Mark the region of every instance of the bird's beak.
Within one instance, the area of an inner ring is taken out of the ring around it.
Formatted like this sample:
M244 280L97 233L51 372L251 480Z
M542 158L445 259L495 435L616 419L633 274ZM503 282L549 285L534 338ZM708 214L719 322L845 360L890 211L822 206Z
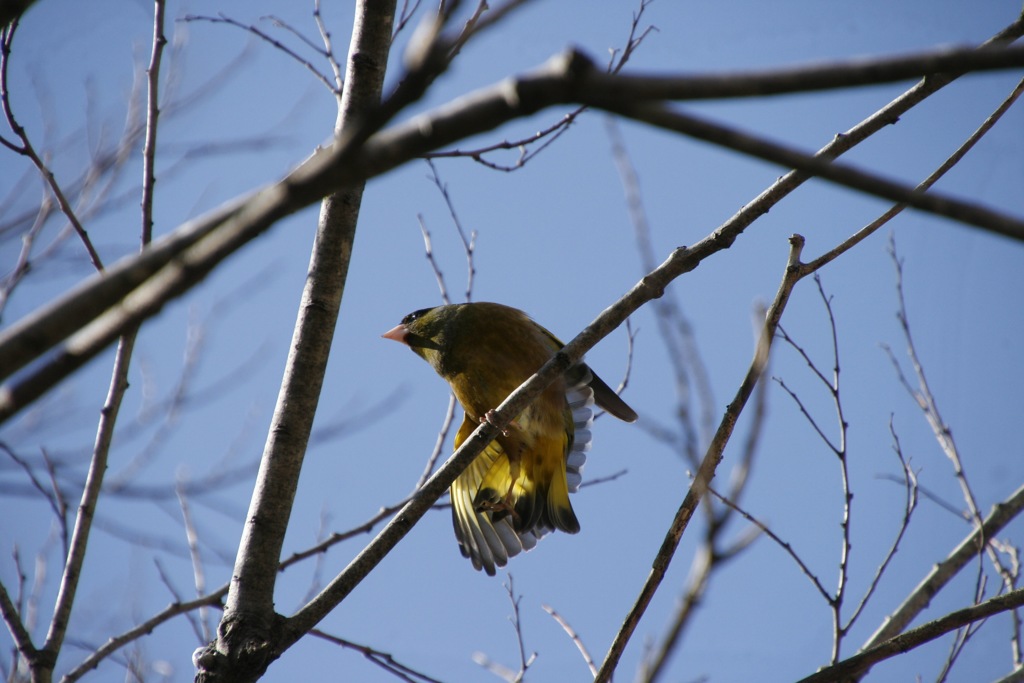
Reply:
M407 337L409 333L407 328L404 324L400 324L380 336L389 339L402 343L407 343Z

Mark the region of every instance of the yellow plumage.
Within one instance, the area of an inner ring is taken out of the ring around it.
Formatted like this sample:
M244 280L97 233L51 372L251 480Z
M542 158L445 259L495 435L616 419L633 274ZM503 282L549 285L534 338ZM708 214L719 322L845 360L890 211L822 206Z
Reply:
M585 430L590 424L590 404L595 401L618 418L633 422L637 415L582 362L552 384L503 431L454 482L451 489L454 528L462 553L471 559L475 567L493 575L497 566L505 566L507 558L533 546L541 535L555 528L573 534L581 528L570 503L567 466L578 474L580 465L568 465L578 425ZM519 310L494 303L471 303L425 309L406 316L401 324L383 336L408 344L448 382L466 414L453 442L457 449L485 417L550 358L563 344Z

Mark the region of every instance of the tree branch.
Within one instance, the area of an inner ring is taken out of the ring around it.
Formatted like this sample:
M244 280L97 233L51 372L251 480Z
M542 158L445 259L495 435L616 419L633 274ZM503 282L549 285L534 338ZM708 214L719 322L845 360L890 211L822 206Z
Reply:
M799 235L793 235L790 239L791 247L786 270L776 295L769 309L749 368L720 422L691 485L671 522L662 545L652 563L652 569L634 605L628 613L607 654L595 679L595 683L605 683L611 679L624 650L665 575L683 534L711 482L739 416L752 393L767 364L775 331L794 287L801 278L797 267L805 239Z
M968 563L975 559L985 539L991 539L1010 522L1024 512L1024 485L1002 502L997 504L985 518L980 528L976 528L942 561L937 563L899 607L886 619L884 624L869 638L862 649L869 650L898 635L919 614L928 606L936 594Z
M279 620L274 610L274 590L284 539L306 448L317 407L347 276L365 183L351 183L324 198L310 264L286 367L236 558L226 604L216 639L197 658L197 683L259 676L284 649L277 647L275 633ZM341 138L365 112L379 105L390 47L395 4L365 0L357 4L343 92L340 97L335 134Z
M810 676L801 679L798 683L829 683L846 679L851 676L864 674L870 667L879 662L910 650L950 632L993 615L1019 607L1024 605L1024 589L1020 589L992 598L979 604L953 612L900 635L896 636L847 659L822 669Z
M222 260L281 219L336 189L381 174L416 157L552 105L596 100L603 95L586 89L591 78L631 80L631 76L601 74L586 58L574 53L554 59L533 74L474 93L385 130L373 133L407 104L419 97L446 65L443 39L414 55L412 71L380 107L360 118L335 144L313 156L283 180L181 227L141 256L115 265L106 277L95 277L61 298L8 328L0 337L0 378L5 378L73 334L53 360L0 391L0 422L12 415L108 345L129 323L154 315L170 299L193 287ZM925 79L864 122L838 137L814 156L819 160L808 164L804 155L791 158L806 168L786 174L716 232L715 241L724 236L730 243L744 228L809 177L811 172L841 175L825 162L839 156L957 77L956 73L946 72ZM944 214L962 215L966 204L910 193L918 206L945 206ZM991 212L984 217L995 222L1002 231L1024 235L1024 222ZM981 51L1018 37L1024 30L1020 19L982 46ZM895 188L860 177L859 185L872 185L884 196L906 200L906 188ZM1023 58L1016 49L1003 51L1007 64Z

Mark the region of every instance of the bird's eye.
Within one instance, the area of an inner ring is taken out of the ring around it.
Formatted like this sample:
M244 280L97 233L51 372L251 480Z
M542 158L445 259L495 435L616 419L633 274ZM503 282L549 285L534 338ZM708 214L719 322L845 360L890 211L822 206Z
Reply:
M418 319L428 312L434 309L431 308L425 308L413 312L405 316L402 320L402 324L407 324L412 322Z

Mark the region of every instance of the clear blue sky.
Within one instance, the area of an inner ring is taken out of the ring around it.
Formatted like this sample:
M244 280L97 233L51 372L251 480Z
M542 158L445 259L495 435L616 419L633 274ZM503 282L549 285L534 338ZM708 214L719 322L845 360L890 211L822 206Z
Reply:
M853 502L850 614L897 529L903 496L889 428L890 416L923 487L961 510L960 490L920 411L899 384L881 345L888 343L907 368L887 239L891 233L904 260L907 303L919 352L983 512L1024 483L1024 452L1018 435L1024 246L910 211L820 273L838 323ZM79 662L78 640L93 647L172 601L156 563L184 598L193 595L192 574L173 484L254 463L261 452L291 334L317 216L312 208L281 223L143 329L108 478L113 484L136 464L127 494L104 498L61 670ZM284 554L304 549L325 533L348 530L408 494L424 466L445 411L448 389L419 358L379 336L410 311L440 302L433 274L424 258L418 215L429 228L453 299L463 298L466 257L426 164L413 163L369 183L328 375L295 509ZM601 658L638 591L688 483L686 463L649 433L652 427L674 428L677 399L653 314L645 309L632 320L637 333L627 399L642 416L640 426L599 419L585 476L625 475L574 496L581 534L556 534L511 563L527 651L539 653L528 681L585 681L588 672L573 643L540 606L548 603L570 622L595 657ZM568 340L643 275L604 116L593 111L521 171L505 175L464 160L437 162L463 224L478 233L473 298L516 305ZM162 120L155 221L158 235L256 186L276 180L328 139L335 119L334 99L300 65L232 26L170 21L180 96L206 88L199 100ZM1009 24L1020 11L1020 1L680 2L658 0L642 20L657 27L630 63L631 70L713 72L979 43ZM475 651L513 668L519 662L503 580L474 572L457 550L447 510L432 513L321 626L327 632L387 651L403 663L444 681L498 681L471 660ZM134 76L149 53L150 5L42 0L22 20L11 65L12 97L22 123L52 150L58 178L70 181L92 153L119 135ZM666 680L795 680L828 663L831 612L781 548L764 538L717 574ZM771 298L783 271L791 232L807 236L806 259L822 253L885 210L886 203L811 181L751 227L735 244L674 284L708 369L717 421L752 357L752 306ZM791 544L830 590L835 586L840 548L841 491L837 464L785 393L771 383L766 430L743 505ZM657 258L702 238L773 181L784 169L620 121L619 128L636 167ZM532 68L570 44L602 60L625 40L635 2L533 2L469 47L417 110ZM850 161L911 184L921 181L1002 101L1022 74L1009 72L965 77L856 150ZM813 151L910 87L900 84L848 92L700 104L693 110ZM0 440L37 459L40 445L66 464L69 483L82 477L111 366L108 353L1 432ZM851 655L912 587L968 533L968 524L923 498L900 552L843 648ZM1024 216L1024 115L1018 105L937 189ZM210 588L227 581L255 470L243 468L224 489L190 499ZM4 461L0 577L13 586L15 543L27 567L40 551L55 560L48 508L40 498L14 495L25 477ZM271 667L267 682L334 676L363 681L396 680L353 653L308 638ZM690 528L659 593L627 651L617 680L630 681L649 639L660 639L688 573L704 525ZM138 242L138 165L132 162L115 188L115 209L88 220L90 233L108 262L130 252ZM89 273L82 251L72 239L17 291L3 317L7 325ZM971 641L950 681L993 681L1010 670L1008 618L993 618ZM795 292L783 324L827 373L831 371L829 324L812 281ZM328 581L369 538L360 536L280 576L276 609L289 615L316 581ZM169 4L168 17L222 12L247 24L272 13L312 37L311 3L228 2ZM147 662L166 662L167 680L191 681L190 653L200 643L187 622L178 619L139 643ZM836 435L832 404L793 349L779 345L770 372L795 388L831 436ZM875 680L934 680L949 649L947 639L877 668ZM0 153L1 221L37 205L38 183L15 186L27 166L7 151ZM592 366L613 384L626 365L626 334L618 330L587 356ZM972 570L938 596L925 619L971 603L976 573ZM564 112L548 111L461 146L521 137L556 121ZM192 342L201 350L181 409L167 420L159 407L173 395ZM353 3L323 6L340 57L347 51ZM51 564L41 607L44 623L53 600L57 567ZM7 270L21 245L0 241L0 264ZM723 487L742 441L736 439L718 473ZM120 666L107 662L91 680L123 678ZM1021 542L1024 523L1000 535ZM401 74L397 53L389 69L389 84Z

